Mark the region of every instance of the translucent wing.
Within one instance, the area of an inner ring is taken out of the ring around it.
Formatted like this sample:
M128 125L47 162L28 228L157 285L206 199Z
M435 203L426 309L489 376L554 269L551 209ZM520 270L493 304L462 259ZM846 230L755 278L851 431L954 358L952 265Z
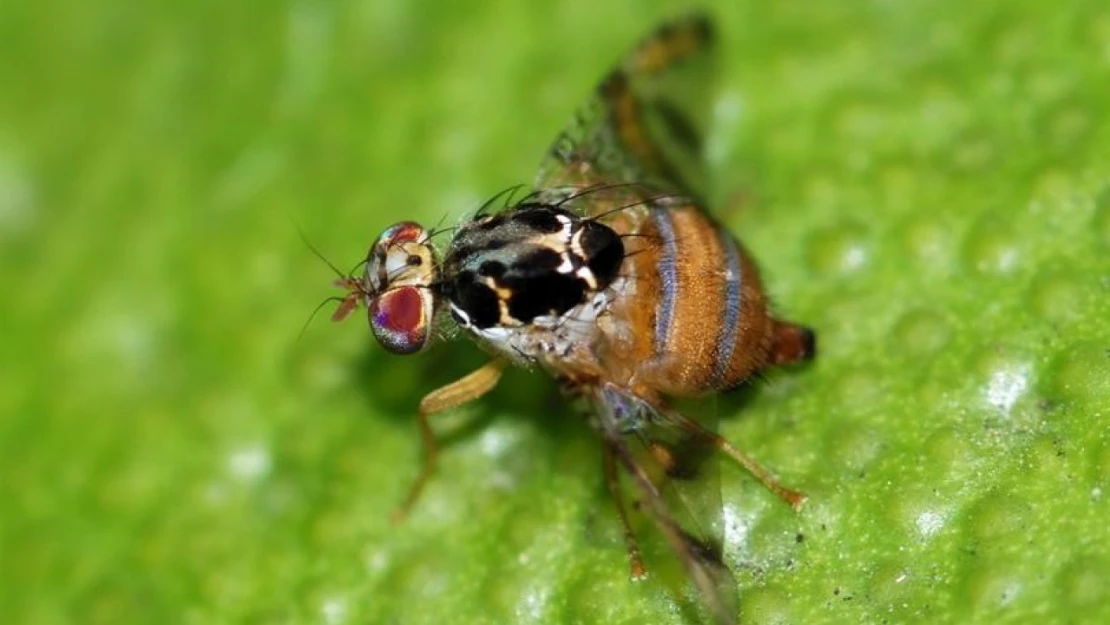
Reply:
M643 545L649 574L674 582L666 561L677 562L697 592L702 604L719 624L736 624L738 609L737 585L732 573L722 560L723 525L714 430L715 411L703 412L700 425L672 410L655 408L626 391L608 385L597 390L593 401L597 420L596 425L605 442L607 453L607 467L615 463L624 469L634 509L647 514L662 540L663 550L653 549L651 537L642 532L632 537L632 527L625 518L633 558L640 557L639 545ZM625 516L624 503L618 498L618 505ZM622 493L615 491L614 496L620 498Z
M665 24L642 42L604 78L589 101L575 113L571 123L555 140L542 163L535 182L536 189L622 184L648 185L662 191L677 192L699 199L705 198L705 179L702 151L703 132L709 118L714 59L714 37L712 24L706 15L695 14Z

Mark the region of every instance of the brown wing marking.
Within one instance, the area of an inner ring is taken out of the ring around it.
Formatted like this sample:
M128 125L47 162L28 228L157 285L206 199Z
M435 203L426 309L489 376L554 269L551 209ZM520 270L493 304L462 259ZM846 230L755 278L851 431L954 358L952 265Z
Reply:
M714 32L709 18L702 14L692 14L666 24L644 40L603 79L593 95L574 115L571 122L558 136L541 165L536 181L536 188L582 185L599 181L650 184L662 190L675 190L699 198L704 197L704 164L701 155L703 130L709 119L713 71Z

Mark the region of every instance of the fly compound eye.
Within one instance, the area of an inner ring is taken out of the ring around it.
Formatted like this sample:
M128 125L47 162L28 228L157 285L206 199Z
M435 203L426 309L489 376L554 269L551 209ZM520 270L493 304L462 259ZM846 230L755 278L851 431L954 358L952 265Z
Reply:
M398 354L411 354L423 350L429 342L433 308L433 298L429 290L411 286L401 286L387 291L372 299L368 306L369 323L376 338L386 350Z
M414 222L400 222L386 229L371 247L366 264L364 283L370 286L364 293L371 328L378 341L390 352L401 354L420 352L429 342L434 311L434 295L431 288L437 277L436 257L426 229Z
M428 287L435 279L435 259L427 231L416 222L401 222L386 229L377 239L369 252L365 270L366 281L373 287L373 293L381 293L402 286L413 286Z

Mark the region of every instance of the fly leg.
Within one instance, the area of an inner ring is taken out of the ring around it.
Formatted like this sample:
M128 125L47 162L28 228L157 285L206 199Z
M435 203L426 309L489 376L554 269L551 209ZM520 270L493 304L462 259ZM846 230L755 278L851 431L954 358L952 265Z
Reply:
M694 432L719 450L723 452L757 479L769 490L797 511L807 499L804 494L787 487L776 479L769 470L761 465L753 458L739 451L728 441L714 432L706 430L694 421L679 416L683 427ZM816 335L810 328L784 321L773 320L773 341L767 365L777 366L788 365L812 360L816 355Z
M439 451L435 435L429 423L429 417L437 413L460 406L481 397L496 386L505 368L505 362L498 360L493 360L477 370L454 382L429 393L421 400L417 419L424 450L424 462L421 470L411 485L407 495L400 507L393 514L394 523L404 520L421 494L426 483L434 471Z
M758 480L770 491L789 505L795 510L799 510L808 497L803 493L789 488L775 478L768 469L760 464L753 458L735 448L729 441L716 433L705 428L693 420L676 411L669 411L665 413L673 422L693 436L728 456Z
M768 469L760 464L753 458L739 451L730 443L722 437L714 435L714 443L716 447L727 455L759 481L774 494L788 504L795 510L800 510L807 498L806 494L789 488L775 478Z
M612 451L608 443L603 442L603 467L606 484L618 512L628 553L631 579L636 580L643 579L646 575L646 569L643 562L642 556L628 517L619 481L616 464Z

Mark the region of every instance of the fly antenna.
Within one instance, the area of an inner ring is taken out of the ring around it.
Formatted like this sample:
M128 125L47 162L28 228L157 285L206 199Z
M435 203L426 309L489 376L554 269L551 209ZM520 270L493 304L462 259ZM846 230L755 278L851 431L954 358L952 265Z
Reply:
M303 325L297 337L297 341L300 341L306 333L311 323L322 308L332 302L340 302L340 309L342 309L348 300L349 296L345 297L331 296L320 302L314 309ZM337 309L336 316L340 313Z
M349 293L345 296L332 296L325 299L316 306L303 325L298 335L298 342L302 339L311 323L323 307L332 302L339 302L339 306L332 316L333 320L340 320L347 316L357 305L357 299L354 295L354 291L358 289L356 281L352 280L351 273L345 274L310 242L304 231L295 221L293 225L305 246L337 276L336 285L347 289Z
M342 272L315 247L308 239L306 235L299 225L295 224L294 225L302 241L316 257L327 265L336 275L339 279L346 279L349 275Z

